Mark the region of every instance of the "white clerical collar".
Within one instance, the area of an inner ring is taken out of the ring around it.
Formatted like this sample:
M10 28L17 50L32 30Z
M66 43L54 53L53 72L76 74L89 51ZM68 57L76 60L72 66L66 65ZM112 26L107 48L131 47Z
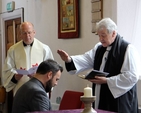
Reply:
M106 51L110 51L112 47L113 46L108 46L106 49Z

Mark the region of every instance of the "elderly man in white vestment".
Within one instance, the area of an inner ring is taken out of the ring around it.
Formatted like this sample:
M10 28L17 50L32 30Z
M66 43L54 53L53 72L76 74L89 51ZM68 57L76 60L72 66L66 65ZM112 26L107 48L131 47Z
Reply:
M99 37L100 42L96 44L94 48L84 54L80 55L71 56L71 58L65 51L60 49L57 51L61 58L65 63L67 71L71 74L76 74L80 72L85 71L89 69L93 69L102 71L110 73L105 77L96 76L94 79L88 80L93 83L93 93L96 97L95 106L95 108L122 113L138 113L138 104L137 93L136 84L141 74L141 63L138 52L136 51L135 47L134 47L126 41L117 33L117 27L115 23L109 18L105 18L101 20L101 21L97 23L96 28L97 33Z
M41 63L41 62L46 60L49 59L54 59L53 56L52 52L48 45L46 45L41 42L35 38L35 32L33 24L29 22L23 22L20 27L20 29L21 35L20 35L22 40L18 42L9 48L3 69L2 79L2 83L4 87L5 87L7 92L13 90L14 95L21 85L22 85L30 79L33 75L26 75L18 74L16 70L16 69L20 69L20 68L28 70L30 68Z

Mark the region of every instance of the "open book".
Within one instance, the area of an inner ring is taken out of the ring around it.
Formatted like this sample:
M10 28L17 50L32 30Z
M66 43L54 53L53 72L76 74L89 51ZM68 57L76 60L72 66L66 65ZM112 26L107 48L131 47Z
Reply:
M86 79L94 79L96 75L97 76L106 76L110 73L104 72L102 72L97 70L93 70L86 75L77 75L81 78Z
M38 67L36 66L33 67L28 70L20 69L18 69L16 70L18 74L27 75L31 75L35 73L36 73L36 71Z

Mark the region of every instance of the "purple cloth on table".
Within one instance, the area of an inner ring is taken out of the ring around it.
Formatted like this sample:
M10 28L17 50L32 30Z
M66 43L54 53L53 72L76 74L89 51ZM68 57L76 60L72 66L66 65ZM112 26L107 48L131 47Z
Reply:
M48 111L44 111L42 112L43 111L37 112L26 112L29 113L80 113L84 110L82 109L74 109L70 110L60 110ZM96 109L97 113L115 113L117 112L113 112L101 110L97 110Z

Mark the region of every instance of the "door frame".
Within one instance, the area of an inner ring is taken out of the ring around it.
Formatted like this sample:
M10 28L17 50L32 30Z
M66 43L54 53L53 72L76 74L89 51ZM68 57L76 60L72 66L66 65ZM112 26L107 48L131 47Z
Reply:
M0 34L0 43L1 41L0 46L0 51L2 59L1 57L0 61L0 68L2 69L6 56L5 51L6 51L5 44L5 21L17 18L21 17L19 18L21 18L21 22L25 21L24 20L24 8L19 8L17 9L13 10L15 11L9 12L8 12L1 14L0 19L1 25L0 23L1 27L0 25L1 29ZM2 76L2 72L1 70L1 74Z

